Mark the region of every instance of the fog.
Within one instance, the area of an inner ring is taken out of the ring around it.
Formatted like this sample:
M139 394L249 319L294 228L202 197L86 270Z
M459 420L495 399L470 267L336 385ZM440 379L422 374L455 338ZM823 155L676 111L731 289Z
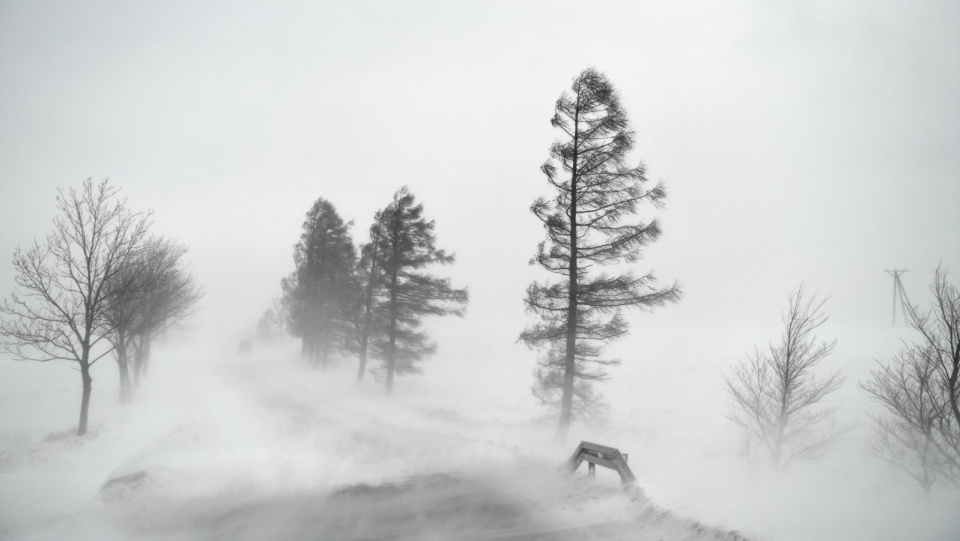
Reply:
M468 501L462 520L424 525L438 538L491 538L532 526L642 539L699 539L690 520L757 539L954 539L960 531L957 489L938 487L928 500L907 476L869 453L873 404L857 384L915 334L891 323L891 277L883 270L904 267L903 285L912 302L926 306L936 265L960 265L960 100L960 7L951 2L802 2L782 5L748 2L288 3L0 2L0 258L46 234L56 213L56 188L109 177L134 208L153 211L153 229L190 247L186 257L205 294L194 315L157 345L155 367L130 404L118 403L115 363L106 358L93 368L92 435L72 439L81 388L69 364L0 361L0 538L296 538L299 531L334 538L418 535L335 519L370 507L409 504L417 517L446 497ZM605 423L575 423L566 444L553 443L556 416L530 396L536 353L516 341L527 323L523 291L542 271L528 265L544 232L528 207L549 188L539 169L559 131L550 126L555 101L580 71L592 65L606 74L618 90L637 137L632 156L668 187L665 209L655 211L665 232L635 266L685 290L679 304L627 314L632 332L609 348L623 362L599 388L611 406ZM392 398L372 379L355 386L356 358L339 358L327 372L305 365L292 338L253 343L252 355L236 355L290 272L305 213L319 196L333 202L360 243L378 210L405 184L435 221L438 243L458 256L441 274L471 291L465 317L428 320L438 351L423 364L423 375L400 378ZM723 374L749 353L778 336L788 293L801 282L827 299L821 337L839 341L824 367L841 370L847 381L830 399L847 431L824 457L778 470L744 460L736 427L727 420ZM616 475L603 469L593 484L558 477L555 470L582 439L627 451L644 497L634 501L618 493ZM100 491L108 478L145 470L150 480L127 495ZM14 288L14 268L0 259L0 292L5 299ZM370 501L348 490L361 485L400 487Z

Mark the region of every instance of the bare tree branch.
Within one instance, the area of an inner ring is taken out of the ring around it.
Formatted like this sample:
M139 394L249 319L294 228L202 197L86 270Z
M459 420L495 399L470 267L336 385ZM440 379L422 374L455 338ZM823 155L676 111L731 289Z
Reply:
M802 284L789 295L788 309L782 316L784 329L778 344L771 343L765 351L758 349L724 377L730 397L730 411L728 417L742 429L748 440L757 441L767 449L774 463L786 467L792 460L819 456L842 431L836 429L834 422L835 409L820 405L828 395L840 387L844 379L837 371L818 376L818 366L834 349L836 341L818 342L814 332L828 320L821 310L825 301L817 299L815 295L808 298Z
M927 493L940 480L960 486L960 370L960 290L947 281L947 270L942 266L937 268L931 290L934 296L933 306L925 314L915 307L909 307L909 322L921 337L917 343L904 345L900 352L887 362L880 362L869 380L860 384L883 408L884 412L873 417L876 431L873 450L879 457L899 467L918 482Z
M58 191L57 204L60 213L54 220L54 227L43 242L37 241L26 251L19 248L14 252L14 262L16 289L8 300L0 304L0 335L3 349L12 354L15 359L37 361L66 360L77 364L82 376L83 389L78 434L86 433L88 408L92 382L89 367L109 352L98 348L109 327L105 316L115 299L114 291L107 285L116 281L136 255L148 228L148 215L129 211L125 201L117 198L118 189L105 180L96 184L89 178L81 187Z

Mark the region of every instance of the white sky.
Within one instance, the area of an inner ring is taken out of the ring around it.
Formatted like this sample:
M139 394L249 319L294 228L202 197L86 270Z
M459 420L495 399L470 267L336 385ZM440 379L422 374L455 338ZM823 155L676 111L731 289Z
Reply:
M636 154L669 188L662 241L648 251L646 261L665 281L680 280L687 292L682 302L643 322L709 326L768 321L780 312L788 290L802 281L832 298L829 310L839 325L889 325L890 278L881 271L895 266L921 271L904 277L908 293L919 300L939 260L960 268L960 7L956 2L473 2L288 2L284 3L212 2L0 2L0 262L0 292L5 297L13 287L11 252L50 230L56 187L110 177L136 207L154 209L157 231L191 246L191 265L208 292L198 322L231 338L248 331L279 290L304 214L316 197L327 197L363 234L374 211L387 203L394 190L407 183L436 221L440 245L457 253L459 262L448 272L474 296L461 332L482 337L487 344L512 344L527 321L520 299L534 272L526 264L544 233L527 207L548 188L539 168L558 133L549 126L554 101L579 71L593 65L606 73L618 88L638 136Z

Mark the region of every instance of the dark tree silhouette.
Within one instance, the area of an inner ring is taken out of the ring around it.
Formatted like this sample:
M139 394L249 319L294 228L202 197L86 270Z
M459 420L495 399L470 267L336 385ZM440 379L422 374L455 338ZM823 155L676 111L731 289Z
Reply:
M258 340L271 340L279 336L282 329L282 323L280 317L272 306L263 312L257 323L256 333Z
M940 479L960 486L960 290L948 281L946 268L940 267L936 271L931 289L934 298L932 307L925 313L912 306L908 311L910 324L920 335L916 344L906 344L900 353L886 363L879 363L870 380L860 385L885 408L883 413L874 417L877 430L874 451L882 458L904 469L927 491Z
M884 406L885 413L873 416L876 432L871 448L878 457L902 469L916 481L928 496L935 482L943 476L941 472L950 474L949 461L944 461L937 446L939 420L943 418L946 403L943 395L935 385L937 378L936 365L929 360L936 354L922 346L908 345L886 363L878 363L878 368L872 374L872 379L861 383L861 387Z
M382 211L377 211L369 231L369 241L360 247L360 256L355 274L356 285L354 290L357 296L354 312L355 332L359 356L357 382L362 381L365 375L371 335L375 334L377 322L375 318L375 301L383 286L383 270L379 263L378 253L382 228L381 224L383 217Z
M424 271L426 267L437 264L446 265L454 262L454 255L437 248L433 222L423 218L423 204L416 204L414 196L404 187L395 194L392 202L381 212L379 233L371 244L371 257L375 259L381 282L377 297L373 302L372 318L381 323L373 345L377 354L384 361L380 370L385 376L387 394L392 393L394 376L421 372L417 362L436 351L435 346L421 326L423 316L463 315L468 298L468 290L452 288L449 279L437 277Z
M128 210L125 201L116 198L118 190L105 181L95 184L89 179L78 189L71 188L58 191L57 204L60 214L54 221L54 229L43 242L35 241L27 251L17 249L14 254L17 287L11 298L0 306L0 311L4 316L0 326L4 349L20 360L47 361L64 360L76 363L81 376L83 389L77 435L85 435L88 425L88 411L92 387L91 366L111 352L106 336L108 328L105 316L116 299L109 284L117 278L137 254L137 248L148 230L147 216Z
M353 275L356 253L350 234L351 222L345 223L330 202L320 197L307 213L301 237L294 250L295 272L283 282L285 299L284 303L289 313L291 333L303 339L302 352L316 364L326 367L332 352L348 349L351 341L352 327L350 313L355 297L353 290L355 282Z
M107 338L113 347L119 371L120 383L119 389L121 402L128 401L132 392L130 373L130 354L137 336L141 322L139 304L147 292L148 285L145 280L143 254L141 253L135 257L110 280L107 285L114 297L113 301L105 312L104 317Z
M768 450L774 464L786 466L791 460L818 456L839 434L834 425L835 408L823 407L821 402L842 384L844 378L836 371L821 376L817 374L819 364L832 353L837 341L818 342L815 333L829 318L821 313L824 302L813 296L807 298L802 284L790 293L788 309L782 317L784 328L779 344L770 344L767 351L757 351L733 370L725 379L731 399L730 419L743 429L748 441L758 441Z
M666 192L661 182L649 187L644 165L628 166L625 159L634 147L634 135L614 87L602 73L590 68L575 78L570 91L559 97L551 124L563 132L563 139L552 144L549 160L541 167L556 195L537 199L530 210L543 222L547 235L531 262L561 277L556 282L533 282L526 291L526 309L540 319L519 336L528 346L548 350L537 371L536 395L559 403L560 415L557 437L565 440L577 397L598 397L587 389L591 382L607 377L604 368L619 361L601 358L603 345L629 331L621 310L630 307L650 308L679 300L681 292L678 285L658 289L652 272L639 276L628 271L610 274L596 271L596 267L637 262L644 246L658 239L662 231L656 219L645 221L636 217L644 203L661 209Z
M149 367L152 341L188 317L202 296L202 292L187 269L184 258L189 249L171 240L158 237L147 240L138 251L138 256L129 264L127 272L132 278L126 287L121 285L118 294L118 302L110 313L111 341L115 344L121 377L121 397L129 395L131 389L128 372L129 358L133 356L133 384L137 386Z

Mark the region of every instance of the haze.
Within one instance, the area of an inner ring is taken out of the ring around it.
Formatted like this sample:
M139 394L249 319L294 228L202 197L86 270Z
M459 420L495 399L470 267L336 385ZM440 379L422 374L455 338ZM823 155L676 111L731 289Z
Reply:
M153 211L154 229L190 247L187 260L206 293L196 314L160 347L154 385L128 410L117 404L112 360L98 364L91 417L103 432L83 449L51 451L50 464L12 459L0 481L0 507L19 501L15 516L0 510L0 532L56 537L55 520L81 514L108 475L153 449L187 412L162 400L194 379L198 410L212 412L217 395L250 415L217 409L232 429L201 444L212 451L249 438L262 441L256 461L225 462L264 475L243 481L262 488L303 491L458 470L465 463L453 457L430 468L402 460L379 462L374 470L324 469L308 459L278 478L271 460L295 448L297 431L263 435L259 429L289 419L280 410L254 411L268 394L248 387L290 388L302 415L319 415L339 400L358 410L326 443L349 446L351 431L385 413L394 428L463 433L561 463L579 440L595 439L628 451L642 485L655 504L708 524L766 539L946 539L960 530L955 488L924 502L922 493L868 453L870 401L857 386L878 359L890 357L910 331L891 325L891 278L884 269L909 268L902 281L913 303L926 304L935 266L960 264L960 5L949 1L907 2L319 2L0 2L0 292L5 299L14 286L12 251L46 235L56 214L55 189L109 177L134 208ZM549 124L555 101L578 73L591 66L605 73L617 88L638 137L633 156L668 188L661 238L636 266L684 289L681 302L652 312L630 312L631 333L610 348L624 362L600 388L611 405L605 426L576 425L566 446L550 443L555 419L529 395L536 353L516 342L525 325L524 290L541 272L528 265L544 230L528 209L535 198L550 193L540 167L559 132ZM374 215L406 184L436 222L438 243L458 256L442 273L471 291L466 316L428 322L439 351L423 365L425 375L400 379L394 404L381 398L375 382L352 392L352 358L320 375L298 361L293 341L255 347L255 357L236 361L237 342L252 339L257 320L281 291L306 212L319 196L332 201L361 243ZM723 371L777 335L788 292L801 283L828 298L823 336L839 340L829 364L848 377L835 399L843 421L857 425L823 460L802 465L780 481L741 467L736 432L724 418ZM0 436L10 457L74 423L79 384L66 366L1 360L0 365ZM461 443L440 447L464 461L499 469L505 458ZM61 486L37 475L53 469L75 495L54 506L40 496ZM128 440L118 434L137 414L155 421ZM208 496L236 472L210 472L210 487L181 493ZM228 383L238 365L243 385Z

